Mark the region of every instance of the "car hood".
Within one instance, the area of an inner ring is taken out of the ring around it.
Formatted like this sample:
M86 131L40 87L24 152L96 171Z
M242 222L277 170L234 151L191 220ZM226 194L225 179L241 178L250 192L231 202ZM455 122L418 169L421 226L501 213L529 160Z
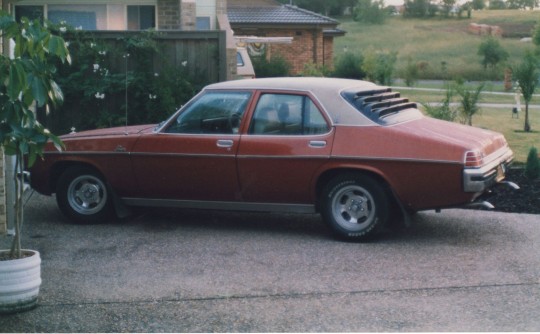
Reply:
M119 127L109 128L90 130L72 133L64 135L60 137L63 140L77 139L82 138L103 137L118 136L135 135L150 132L156 127L156 124L148 124L146 125L127 126Z

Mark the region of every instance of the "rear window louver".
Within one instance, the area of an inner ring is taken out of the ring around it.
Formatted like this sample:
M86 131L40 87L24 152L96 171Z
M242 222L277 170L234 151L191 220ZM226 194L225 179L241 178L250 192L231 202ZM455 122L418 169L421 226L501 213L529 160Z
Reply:
M392 92L390 88L381 88L372 90L359 92L349 96L349 99L354 103L355 107L371 118L377 119L404 110L412 108L417 108L417 104L413 102L409 102L408 98L401 98L399 92Z

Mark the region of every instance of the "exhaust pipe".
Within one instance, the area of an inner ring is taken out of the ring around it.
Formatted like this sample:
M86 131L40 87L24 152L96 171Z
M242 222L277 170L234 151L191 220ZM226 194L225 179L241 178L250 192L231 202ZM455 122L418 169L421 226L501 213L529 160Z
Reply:
M501 181L500 184L502 185L506 185L515 190L519 190L520 188L516 183L509 181Z
M479 202L474 202L467 205L466 206L466 207L471 208L479 208L488 209L490 210L495 208L496 207L489 202L487 201L477 201Z

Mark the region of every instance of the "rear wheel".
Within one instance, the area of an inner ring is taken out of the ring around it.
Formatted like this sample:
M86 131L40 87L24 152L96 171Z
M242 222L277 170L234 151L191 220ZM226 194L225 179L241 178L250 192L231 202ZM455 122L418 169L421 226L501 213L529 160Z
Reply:
M99 222L109 217L111 210L111 197L108 189L102 176L94 170L88 167L76 166L67 169L60 177L57 186L57 192L56 196L58 205L61 211L71 220L78 223L92 223Z
M379 228L387 223L389 215L389 202L388 197L385 191L378 182L371 178L361 174L356 174L348 173L336 177L329 182L323 189L321 199L321 213L324 219L336 236L342 239L358 241L365 240L371 237L377 232Z

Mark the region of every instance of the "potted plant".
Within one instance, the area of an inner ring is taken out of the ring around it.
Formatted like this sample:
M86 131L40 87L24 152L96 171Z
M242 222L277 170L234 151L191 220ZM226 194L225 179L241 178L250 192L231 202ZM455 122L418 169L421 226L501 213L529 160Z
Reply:
M37 251L26 250L21 247L21 236L23 221L23 206L22 199L24 182L22 173L25 169L25 164L31 165L42 153L45 145L50 139L59 150L62 144L59 138L50 133L37 119L34 111L35 107L47 108L62 101L63 97L59 87L51 77L55 70L54 60L70 61L69 54L65 41L60 37L52 34L47 24L39 21L30 21L23 18L19 24L7 13L0 10L0 35L5 45L11 41L14 45L13 55L10 57L0 52L0 144L5 154L13 157L15 164L14 173L5 177L14 179L16 191L15 202L15 232L10 250L0 250L0 313L16 312L33 308L37 302L37 296L41 282L40 275L40 257Z

